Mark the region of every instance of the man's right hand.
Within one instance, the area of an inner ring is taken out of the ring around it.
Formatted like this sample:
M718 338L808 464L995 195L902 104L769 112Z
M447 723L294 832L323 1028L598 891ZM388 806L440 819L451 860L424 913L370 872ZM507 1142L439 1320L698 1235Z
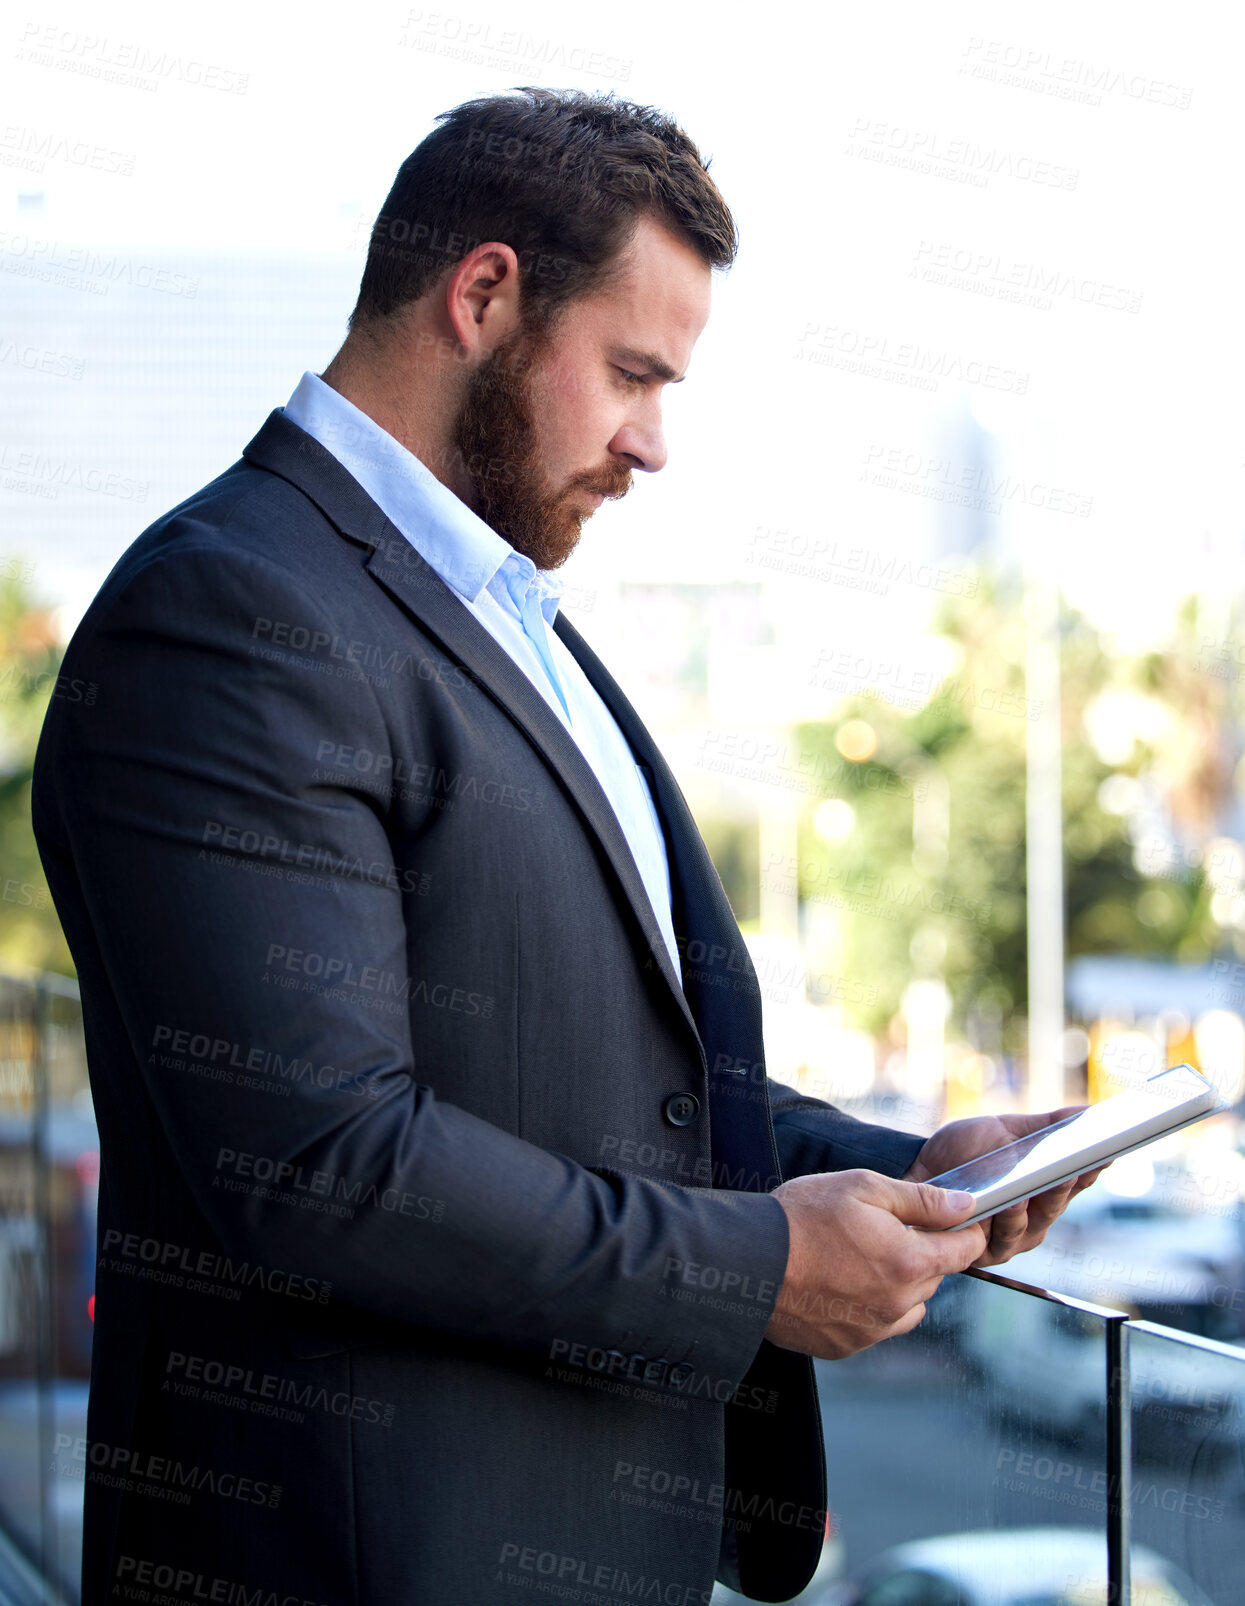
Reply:
M958 1232L947 1231L972 1213L973 1198L928 1184L894 1180L867 1169L797 1176L772 1192L788 1215L790 1246L784 1282L765 1336L774 1345L825 1359L839 1359L916 1327L944 1274L966 1270L986 1249L987 1227L977 1223Z

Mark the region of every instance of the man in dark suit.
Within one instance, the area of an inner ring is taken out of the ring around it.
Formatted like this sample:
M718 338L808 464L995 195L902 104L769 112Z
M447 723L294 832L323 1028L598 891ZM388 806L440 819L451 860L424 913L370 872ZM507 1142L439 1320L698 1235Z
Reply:
M230 469L149 527L119 560L74 635L62 671L96 685L91 706L53 702L36 759L34 828L79 974L101 1150L96 1331L88 1427L84 1599L279 1600L374 1606L489 1606L545 1592L580 1602L708 1602L715 1575L765 1601L789 1598L812 1574L827 1500L811 1355L838 1357L914 1326L942 1276L1036 1243L1070 1190L954 1234L968 1207L921 1180L1034 1124L1032 1118L956 1123L928 1141L858 1122L765 1076L757 982L729 905L674 778L620 688L557 608L556 571L596 504L664 463L660 391L681 379L707 316L711 272L734 257L734 226L691 141L658 113L601 97L533 90L458 107L405 163L375 229L349 338L323 378L308 373ZM637 1467L682 1504L635 1498Z

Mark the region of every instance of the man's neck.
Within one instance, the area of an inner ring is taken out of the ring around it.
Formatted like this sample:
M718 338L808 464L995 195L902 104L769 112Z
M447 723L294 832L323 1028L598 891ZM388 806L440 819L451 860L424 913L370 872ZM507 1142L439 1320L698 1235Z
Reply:
M428 467L438 480L469 506L470 486L457 472L449 422L443 407L429 405L429 386L400 386L391 375L396 365L391 358L382 367L353 360L344 346L320 376L321 380L345 398ZM435 384L440 375L428 375Z

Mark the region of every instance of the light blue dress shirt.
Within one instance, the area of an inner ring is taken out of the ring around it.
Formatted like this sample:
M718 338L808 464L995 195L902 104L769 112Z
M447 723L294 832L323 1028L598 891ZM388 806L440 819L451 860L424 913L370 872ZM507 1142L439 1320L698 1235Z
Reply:
M669 869L663 834L649 787L620 728L568 649L552 629L563 587L548 571L541 571L480 519L411 452L314 373L305 372L284 410L285 417L314 437L347 469L422 557L528 677L576 743L613 808L633 856L678 977L681 969L673 928Z

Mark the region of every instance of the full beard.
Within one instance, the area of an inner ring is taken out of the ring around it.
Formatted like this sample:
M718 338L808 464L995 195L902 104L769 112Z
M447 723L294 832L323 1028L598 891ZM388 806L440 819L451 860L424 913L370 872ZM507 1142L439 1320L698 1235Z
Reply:
M617 461L605 470L578 475L556 492L542 472L533 398L533 377L538 360L548 346L548 338L529 330L519 330L469 374L463 400L452 430L456 457L474 492L473 511L516 550L529 558L538 570L554 570L566 562L578 543L586 513L575 510L574 491L591 487L611 496L622 496L630 486L630 470Z

